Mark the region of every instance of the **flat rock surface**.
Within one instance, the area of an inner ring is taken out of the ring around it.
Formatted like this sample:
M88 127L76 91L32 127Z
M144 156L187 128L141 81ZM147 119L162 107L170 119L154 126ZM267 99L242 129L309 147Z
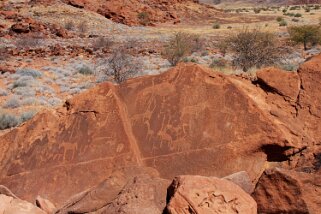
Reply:
M166 213L171 214L191 213L204 214L209 214L213 213L222 214L232 214L236 213L243 214L257 214L257 205L253 198L236 185L229 181L213 177L191 176L180 176L175 178L171 185L169 186L167 196L167 202Z

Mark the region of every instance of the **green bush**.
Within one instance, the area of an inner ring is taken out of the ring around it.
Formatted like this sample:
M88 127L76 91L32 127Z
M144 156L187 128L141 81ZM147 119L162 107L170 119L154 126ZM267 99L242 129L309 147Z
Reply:
M287 71L296 71L298 67L298 65L287 63L289 64L284 64L280 65L280 68Z
M220 24L218 23L214 23L212 27L214 29L220 29Z
M284 20L283 20L279 22L279 26L283 27L281 26L287 26L287 22Z
M213 59L210 65L210 68L217 68L221 69L227 66L228 62L224 59L223 58L219 58L217 59Z
M16 116L6 113L0 113L0 130L2 130L14 127L18 125L19 125L20 121L19 120Z
M302 14L298 13L297 13L293 16L296 17L302 17Z
M290 35L290 39L295 42L297 43L301 43L304 45L304 49L307 50L309 44L313 46L320 43L321 39L321 27L317 25L304 25L300 26L293 26L288 28L288 31Z
M284 18L282 17L277 17L276 20L278 22L280 22L284 20Z
M170 64L174 66L179 62L185 57L193 53L193 52L202 50L202 39L198 36L193 35L185 33L179 32L174 35L166 45L165 43L164 49L162 53L163 57L167 59L170 63Z
M14 96L15 97L12 97L8 100L6 102L3 107L4 108L11 108L11 109L20 107L20 102L18 98Z
M93 73L93 72L90 67L86 66L87 65L82 65L78 70L79 73L83 75L92 75Z
M255 8L253 9L254 13L259 14L261 11L261 9L259 8Z
M281 55L275 35L271 33L258 30L251 30L245 29L232 36L228 37L222 46L224 47L224 51L231 51L234 56L233 64L242 68L245 72L254 66L259 67L275 64L279 60Z
M20 115L20 121L23 122L24 122L31 119L32 118L33 118L36 113L36 111L27 111L29 112L25 112Z

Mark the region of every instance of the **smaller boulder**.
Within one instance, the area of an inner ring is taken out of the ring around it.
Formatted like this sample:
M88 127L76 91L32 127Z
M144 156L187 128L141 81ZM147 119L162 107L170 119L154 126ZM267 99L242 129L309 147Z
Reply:
M83 0L69 0L68 3L69 4L72 6L79 8L84 8L85 4L85 1Z
M279 168L266 169L265 171L259 180L253 196L257 203L259 213L271 214L278 213L306 213L315 214L320 213L321 203L321 179L320 175L293 171Z
M7 66L1 65L0 66L0 72L1 74L6 73L11 73L12 74L16 72L15 70Z
M257 205L253 198L235 184L225 179L221 179L213 177L193 176L180 176L175 178L167 190L167 203L166 212L169 214L190 213L205 214L210 214L214 213L221 214L230 214L234 213L245 214L257 214Z
M285 71L275 68L267 68L257 72L257 77L259 85L268 92L275 92L283 96L285 96L291 99L292 100L296 100L298 96L300 89L300 79L299 75L295 72L289 72Z
M11 27L11 31L19 34L25 33L29 33L30 31L29 24L27 23L15 23L17 24L13 24Z

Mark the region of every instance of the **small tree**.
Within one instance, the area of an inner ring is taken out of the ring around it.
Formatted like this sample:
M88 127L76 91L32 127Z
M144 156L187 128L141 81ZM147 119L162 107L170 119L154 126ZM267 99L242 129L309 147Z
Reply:
M296 43L303 43L304 47L304 50L308 50L308 46L309 44L313 46L321 42L321 30L320 26L316 25L303 25L301 26L293 26L288 28L288 31L290 35L290 39Z
M248 71L250 68L255 66L258 67L275 64L280 58L280 50L276 43L278 43L274 35L274 34L257 30L252 30L244 29L236 34L229 37L225 42L226 51L230 50L234 55L233 64L242 68L244 72Z
M107 60L107 68L105 71L106 75L112 75L114 79L115 82L120 83L131 77L132 77L138 73L141 68L141 63L132 56L128 54L125 48L121 47L120 49L114 50L110 57Z
M185 57L196 51L197 51L201 50L203 46L203 42L201 38L198 36L188 34L179 32L180 33L176 33L164 47L163 56L174 66L179 62Z

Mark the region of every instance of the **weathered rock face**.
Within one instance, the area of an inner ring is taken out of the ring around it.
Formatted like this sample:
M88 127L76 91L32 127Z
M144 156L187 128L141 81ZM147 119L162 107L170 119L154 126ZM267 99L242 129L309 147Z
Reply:
M13 130L0 138L0 183L4 184L23 199L34 200L37 195L46 197L58 207L70 197L101 182L123 166L146 166L153 167L160 173L160 177L170 179L181 174L194 174L223 177L238 171L247 171L252 181L259 178L267 159L273 161L275 156L283 154L291 140L284 138L277 125L272 123L252 101L225 76L192 64L183 65L157 76L148 76L131 80L119 86L106 83L78 96L67 102L64 108L40 113L24 125Z
M13 214L17 213L32 214L46 214L46 212L45 212L31 204L25 201L23 201L19 199L4 195L1 194L0 197L0 214L8 214L6 213Z
M88 213L100 210L110 210L106 213L117 213L115 209L121 209L120 204L125 205L124 203L118 203L122 198L127 197L127 206L137 198L140 202L140 206L153 205L150 203L146 203L150 200L156 199L165 201L166 196L166 192L164 194L153 197L155 195L143 195L146 193L152 188L154 189L154 183L159 183L157 189L162 189L162 191L166 191L169 181L157 178L158 174L155 169L143 167L132 167L116 170L118 171L113 172L111 176L96 186L75 195L68 200L57 212L58 214L71 213ZM144 192L141 187L134 190L126 191L131 185L142 187L145 185L146 188ZM128 195L138 194L141 197L133 197ZM137 177L139 178L139 182L132 182L137 181ZM111 212L112 209L116 212ZM153 186L150 186L151 182ZM162 206L165 207L165 203Z
M230 181L234 183L240 187L246 192L250 194L253 193L255 187L250 178L247 172L243 171L239 172L238 172L225 177L223 178Z
M268 68L257 72L257 76L258 80L262 84L266 86L266 90L274 90L275 92L280 94L280 95L293 100L296 100L299 94L300 88L300 79L299 75L295 72L286 72L282 70L274 68Z
M297 79L293 77L288 85L298 95L296 99L289 89L281 87L273 77L260 76L264 84L276 90L268 90L260 84L256 85L237 77L225 76L194 64L182 64L161 75L136 78L119 85L104 83L66 102L65 106L59 109L40 113L30 121L2 136L0 140L0 183L9 187L18 197L32 201L39 195L48 199L59 208L72 196L103 182L112 175L121 171L123 167L133 168L150 167L155 169L161 178L168 179L184 174L223 177L236 172L245 171L249 177L244 185L246 191L251 192L249 180L254 184L268 165L280 165L302 171L317 172L320 168L320 119L319 114L321 99L319 92L321 89L319 84L321 67L320 56L305 63L299 70L300 87L298 92ZM114 190L118 193L128 181L132 179L139 170L134 170L131 176L117 177L118 187ZM98 203L106 203L105 199Z
M311 174L305 173L286 170L284 169L275 168L273 169L266 170L260 179L253 195L258 205L258 211L261 213L307 213L316 214L320 212L321 202L321 179L320 174Z
M164 208L166 205L166 189L169 185L170 181L165 179L157 178L139 177L135 177L125 186L115 199L102 208L98 210L98 213L112 213L135 214L158 214L162 213Z
M247 214L257 214L257 205L253 198L246 193L239 187L231 182L224 179L219 179L214 177L190 176L180 176L174 179L173 183L169 186L167 194L167 202L166 213L170 214L191 213L204 214L219 213L230 214L234 213Z

